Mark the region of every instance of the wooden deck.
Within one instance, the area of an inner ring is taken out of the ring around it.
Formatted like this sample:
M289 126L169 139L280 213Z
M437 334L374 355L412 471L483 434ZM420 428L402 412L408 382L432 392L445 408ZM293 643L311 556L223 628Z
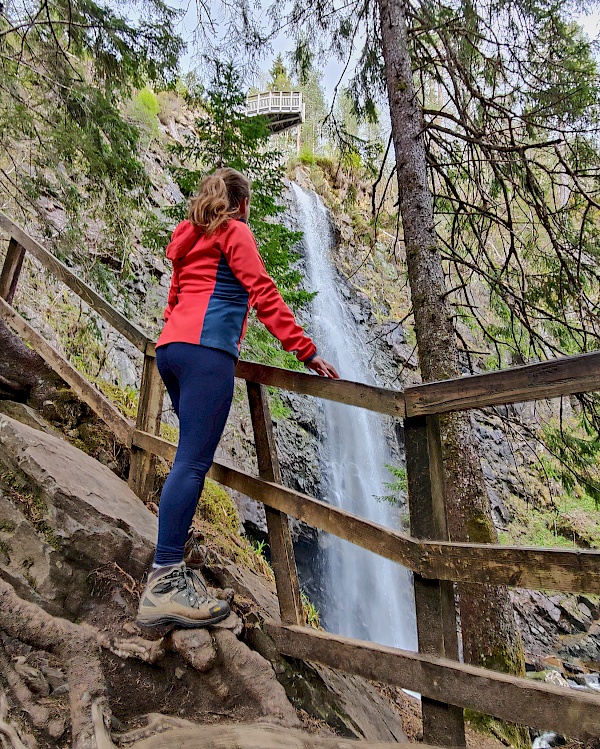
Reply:
M305 107L301 92L293 91L269 91L248 95L246 112L248 116L263 115L268 117L270 130L273 134L280 133L302 124L305 120Z

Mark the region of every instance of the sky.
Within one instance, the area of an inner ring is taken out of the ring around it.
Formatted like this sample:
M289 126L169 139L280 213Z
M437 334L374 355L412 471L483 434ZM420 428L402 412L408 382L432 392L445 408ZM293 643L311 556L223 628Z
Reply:
M173 0L172 7L179 7L186 12L176 29L181 35L188 46L187 50L182 59L182 68L187 71L196 67L199 50L194 41L194 32L197 27L197 13L195 0ZM292 50L292 41L281 34L274 40L272 52L266 56L261 66L265 76L279 52L284 58L284 62L287 66L289 62L286 58L286 54ZM335 60L329 60L323 67L323 84L328 98L332 97L336 85L343 70L343 64ZM248 84L258 86L259 81L252 79ZM263 7L267 8L270 4L270 0L266 0ZM213 0L212 4L217 8L219 4L217 0ZM223 41L223 49L226 45L226 40ZM219 17L217 12L214 17Z

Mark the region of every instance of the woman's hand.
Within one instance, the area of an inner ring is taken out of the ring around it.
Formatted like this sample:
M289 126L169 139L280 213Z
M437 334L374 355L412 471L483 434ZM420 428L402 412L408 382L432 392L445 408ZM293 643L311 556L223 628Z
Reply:
M318 375L335 379L339 379L339 375L333 366L319 356L315 356L309 361L305 362L305 366L315 371Z

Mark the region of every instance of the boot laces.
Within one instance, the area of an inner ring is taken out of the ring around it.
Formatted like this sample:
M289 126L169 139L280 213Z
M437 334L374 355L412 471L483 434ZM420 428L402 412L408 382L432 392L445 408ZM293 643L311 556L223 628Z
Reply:
M186 567L182 567L171 572L167 581L165 581L171 589L176 589L180 591L184 591L191 606L196 608L203 603L210 600L206 586L198 575L192 570ZM200 590L202 594L198 592Z

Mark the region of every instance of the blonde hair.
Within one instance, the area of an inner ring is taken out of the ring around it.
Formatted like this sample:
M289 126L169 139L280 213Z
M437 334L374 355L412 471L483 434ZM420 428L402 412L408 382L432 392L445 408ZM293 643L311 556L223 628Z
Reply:
M198 193L191 201L188 214L188 218L191 223L201 228L208 237L230 220L239 216L241 201L245 198L250 200L250 184L248 179L241 173L231 168L219 168L202 180Z

